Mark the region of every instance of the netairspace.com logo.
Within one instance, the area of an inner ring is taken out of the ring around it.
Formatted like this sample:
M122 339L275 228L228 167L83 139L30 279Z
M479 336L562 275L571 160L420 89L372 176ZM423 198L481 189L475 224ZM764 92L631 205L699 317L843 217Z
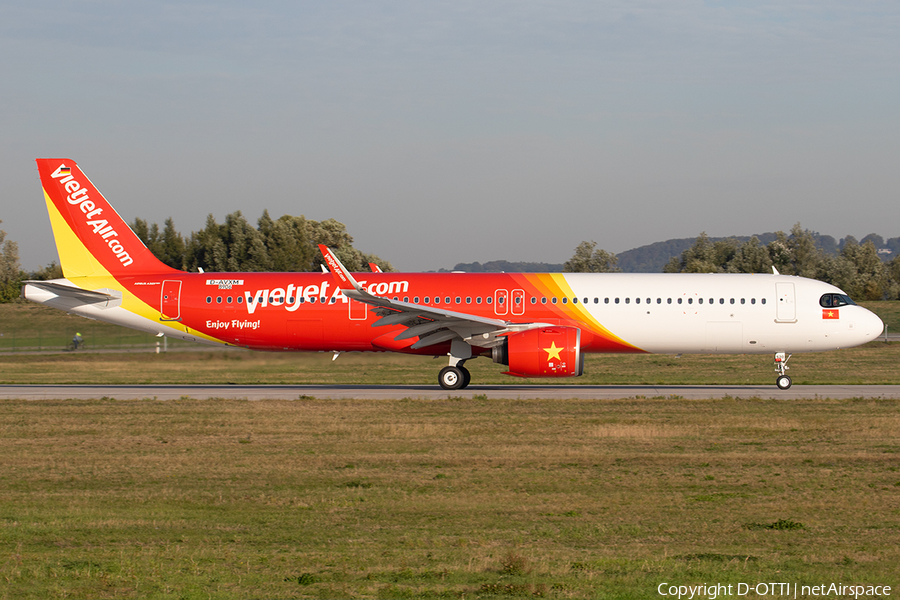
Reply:
M713 600L724 597L742 597L752 593L759 597L786 597L790 598L836 596L858 599L868 597L890 597L892 588L890 586L878 585L845 585L841 583L835 583L815 585L804 585L786 582L769 582L726 584L676 585L664 582L657 587L657 591L660 596L675 598L682 600L702 599Z

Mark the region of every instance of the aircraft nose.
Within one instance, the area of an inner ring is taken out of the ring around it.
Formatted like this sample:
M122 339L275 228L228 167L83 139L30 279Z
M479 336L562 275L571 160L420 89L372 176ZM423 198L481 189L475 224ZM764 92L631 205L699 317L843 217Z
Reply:
M866 342L871 341L882 335L884 328L884 323L877 315L866 309L858 323L859 333L865 337Z

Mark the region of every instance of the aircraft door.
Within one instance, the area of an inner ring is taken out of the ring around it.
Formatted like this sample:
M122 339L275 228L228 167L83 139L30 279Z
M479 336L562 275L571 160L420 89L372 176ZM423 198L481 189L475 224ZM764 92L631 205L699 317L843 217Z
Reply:
M494 300L495 315L506 315L509 311L509 295L508 290L503 290L499 289L495 291Z
M525 293L523 289L512 290L511 311L513 315L524 315L525 309Z
M776 322L796 322L795 287L793 283L785 282L780 283L776 283Z
M348 303L349 305L349 320L367 320L367 304L357 301L353 299L349 299Z
M180 295L182 282L175 280L165 280L162 284L160 303L160 321L177 321L181 319L180 312Z

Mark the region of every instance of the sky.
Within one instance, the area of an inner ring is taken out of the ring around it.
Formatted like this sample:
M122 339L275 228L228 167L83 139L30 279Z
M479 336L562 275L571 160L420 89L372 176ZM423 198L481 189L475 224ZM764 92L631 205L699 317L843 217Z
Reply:
M565 262L584 239L614 253L670 238L740 235L790 229L793 224L836 237L900 236L900 8L896 1L579 1L209 2L39 1L0 0L0 226L19 246L22 268L35 269L57 259L34 161L36 157L74 159L124 218L161 223L170 216L184 235L239 209L253 223L263 211L343 221L359 247L406 271L436 270L464 262L495 260Z

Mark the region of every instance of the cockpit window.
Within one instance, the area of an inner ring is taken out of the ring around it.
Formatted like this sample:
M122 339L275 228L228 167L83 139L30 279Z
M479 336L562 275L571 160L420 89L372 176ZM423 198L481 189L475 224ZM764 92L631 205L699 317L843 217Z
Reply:
M849 296L841 294L824 294L820 299L820 306L827 308L832 308L847 305L854 305L856 304Z

